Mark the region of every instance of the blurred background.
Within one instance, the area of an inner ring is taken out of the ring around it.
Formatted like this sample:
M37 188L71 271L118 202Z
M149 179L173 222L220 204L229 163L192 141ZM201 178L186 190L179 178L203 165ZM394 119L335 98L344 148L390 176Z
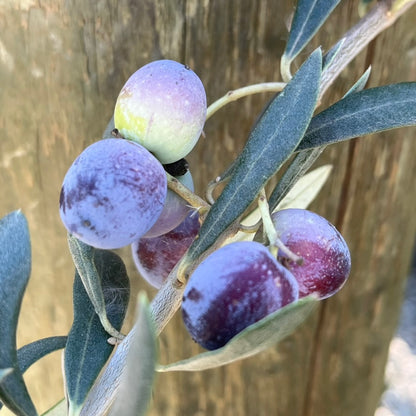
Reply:
M389 355L386 367L385 379L387 385L386 390L383 394L380 405L376 412L375 416L410 416L416 414L416 398L415 394L416 388L416 295L416 262L414 262L412 272L409 278L408 282L399 325L396 334L390 344Z
M44 337L67 334L72 322L72 287L74 271L66 243L66 232L59 218L58 201L63 177L74 159L88 145L99 139L112 115L116 98L127 78L141 66L155 59L168 58L188 64L204 82L209 104L230 90L256 82L280 81L279 60L287 38L287 26L294 9L294 2L287 0L100 0L87 2L79 0L0 0L0 216L20 208L29 220L32 245L32 275L22 308L18 331L18 346ZM414 128L406 128L330 146L316 164L332 163L332 176L311 208L337 226L350 246L353 266L349 282L338 295L325 301L298 331L278 346L250 359L222 368L203 372L162 374L157 377L150 415L196 415L373 416L385 387L384 373L390 342L397 328L412 255L416 227L415 206L416 141ZM325 99L322 108L340 98L371 64L370 87L396 82L416 80L416 38L414 28L416 12L414 8L373 41L342 74ZM220 173L238 155L257 116L271 96L262 94L231 103L207 122L205 133L188 159L198 194L203 195L206 184ZM27 370L26 379L38 411L43 412L63 397L61 354L57 351ZM293 71L320 44L325 52L358 20L358 0L346 0L339 5L307 49L294 64ZM160 337L161 362L166 363L195 354L199 350L186 333L178 313ZM145 283L134 269L128 248L120 251L128 267L134 294L143 287L151 298L156 292ZM132 314L131 310L124 330L130 329Z

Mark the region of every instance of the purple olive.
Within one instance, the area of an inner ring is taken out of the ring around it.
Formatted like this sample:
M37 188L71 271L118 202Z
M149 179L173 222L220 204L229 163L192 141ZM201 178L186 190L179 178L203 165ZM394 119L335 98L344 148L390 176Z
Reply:
M266 247L256 242L236 242L222 247L211 254L195 269L188 282L183 295L182 312L184 322L187 329L194 340L206 349L212 350L222 347L232 338L248 326L260 320L273 312L298 299L298 285L291 273L275 260Z
M192 208L187 204L188 203L173 191L168 189L164 206L162 212L156 222L149 231L147 231L143 238L153 238L167 233L179 225L185 218ZM186 186L189 190L194 191L194 187L191 173L188 170L184 175L176 177L182 185Z
M200 227L198 214L194 211L191 211L183 222L174 229L163 235L152 238L142 238L132 244L132 253L135 264L139 272L144 279L153 286L159 289L165 281L171 271L189 247L196 236Z
M347 244L339 232L329 221L315 213L302 209L287 209L274 213L272 216L278 235L284 245L297 255L303 258L303 264L297 264L289 259L279 250L278 259L292 272L299 284L299 297L314 295L321 299L331 296L343 286L349 276L351 265L351 258Z

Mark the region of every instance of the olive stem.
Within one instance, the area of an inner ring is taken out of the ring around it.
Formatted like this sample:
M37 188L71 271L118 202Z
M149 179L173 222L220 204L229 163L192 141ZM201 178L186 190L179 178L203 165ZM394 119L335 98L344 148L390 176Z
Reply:
M215 203L215 200L213 196L213 193L216 188L221 182L221 177L218 177L208 183L205 195L207 200L211 205Z
M259 195L258 200L258 205L260 212L263 224L263 228L269 241L270 245L269 249L272 255L276 258L278 250L275 242L278 238L277 232L273 223L270 213L269 209L269 205L267 201L266 193L264 188L262 188Z
M214 114L223 107L231 102L235 101L239 99L251 95L266 92L281 92L286 85L286 83L282 82L265 82L263 83L253 84L233 90L228 91L225 95L214 102L208 107L207 111L206 120L208 120Z
M273 257L277 259L278 250L280 250L292 261L302 265L303 259L294 253L286 246L284 244L279 237L271 217L269 206L264 188L263 187L258 198L258 204L262 219L264 231L265 232L270 244L269 249Z
M290 69L291 61L287 59L286 55L285 54L281 57L280 66L280 70L282 78L285 82L291 82L289 81L293 78L292 77Z
M256 224L249 225L245 225L241 223L240 223L237 230L245 233L255 233L260 228L262 221L260 220L255 223Z
M416 4L416 0L383 0L376 3L374 7L354 26L343 36L344 42L340 50L335 57L322 74L320 97L321 98L325 92L339 75L344 68L379 34L389 27L403 14L411 7Z
M168 188L177 194L189 204L189 205L197 210L201 218L204 218L207 214L211 206L207 202L197 195L191 191L178 180L178 179L166 172L167 182Z

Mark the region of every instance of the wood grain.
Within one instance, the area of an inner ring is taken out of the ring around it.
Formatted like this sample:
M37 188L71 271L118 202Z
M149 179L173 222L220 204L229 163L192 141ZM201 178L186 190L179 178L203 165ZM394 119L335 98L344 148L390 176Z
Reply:
M111 115L118 92L130 74L150 60L165 58L175 59L189 64L203 80L210 103L232 89L256 82L279 81L279 60L287 35L286 22L294 6L289 1L255 0L228 1L214 0L99 0L92 3L78 0L2 1L0 5L0 181L1 185L0 216L20 207L29 220L33 249L33 273L25 299L19 325L19 346L45 336L66 334L71 324L73 267L66 244L66 233L59 219L58 202L60 187L66 171L74 159L86 146L99 138ZM353 269L349 282L339 294L323 303L317 312L292 336L277 347L255 357L223 368L197 373L162 374L157 378L151 415L185 415L372 416L383 387L383 373L389 343L397 322L416 229L414 180L416 171L415 129L407 128L329 147L317 164L330 163L334 165L333 175L312 209L336 224L350 245L353 261ZM240 151L255 119L270 97L265 94L237 101L219 112L205 126L205 135L189 158L198 193L202 193L206 184L223 170ZM412 10L374 41L343 73L325 103L339 99L371 62L373 70L370 80L371 86L416 79L416 48L414 32L416 10ZM44 411L63 396L59 352L32 367L26 376L30 391L40 411ZM356 0L341 4L312 43L296 62L294 68L319 44L326 50L358 19ZM178 314L160 338L161 361L165 363L189 356L199 350L187 336ZM128 250L121 250L128 264L134 289L145 288L152 297L155 292L143 283L133 268Z

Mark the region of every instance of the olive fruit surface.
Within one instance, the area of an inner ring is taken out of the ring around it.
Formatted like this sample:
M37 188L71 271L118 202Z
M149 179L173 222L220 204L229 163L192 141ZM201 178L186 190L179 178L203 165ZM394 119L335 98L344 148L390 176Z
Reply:
M256 242L236 242L222 247L215 251L199 264L191 276L184 291L182 306L182 314L184 323L188 331L194 340L206 349L211 350L222 347L232 338L248 326L258 321L273 312L298 299L298 285L291 273L275 260L266 247Z
M142 277L151 285L159 289L165 281L171 271L189 247L196 236L200 227L198 215L195 211L190 211L184 221L174 229L165 234L151 238L142 238L132 244L132 254L135 265Z
M156 222L152 227L143 237L148 238L153 238L167 233L179 225L185 218L192 208L186 204L188 203L172 190L168 189L164 206L162 212ZM176 177L181 184L187 187L190 191L194 192L194 187L191 173L188 171L183 175Z
M206 95L204 87L198 76L187 66L172 60L159 60L150 63L137 70L126 82L118 96L114 112L114 123L120 134L125 138L138 142L151 152L164 164L172 163L186 156L192 149L200 137L206 116Z
M105 139L94 143L85 149L75 160L65 175L60 196L60 216L67 230L81 241L95 247L105 249L114 249L129 245L138 239L151 228L158 218L163 208L167 191L167 181L165 172L159 161L143 147L136 143L122 139Z
M299 296L302 297L310 295L314 295L320 299L327 298L337 292L345 283L349 275L351 267L351 259L348 247L344 239L339 232L329 221L315 213L302 209L286 209L272 213L272 218L279 237L285 246L297 255L303 258L303 264L297 264L289 259L279 250L278 259L292 272L299 284Z

